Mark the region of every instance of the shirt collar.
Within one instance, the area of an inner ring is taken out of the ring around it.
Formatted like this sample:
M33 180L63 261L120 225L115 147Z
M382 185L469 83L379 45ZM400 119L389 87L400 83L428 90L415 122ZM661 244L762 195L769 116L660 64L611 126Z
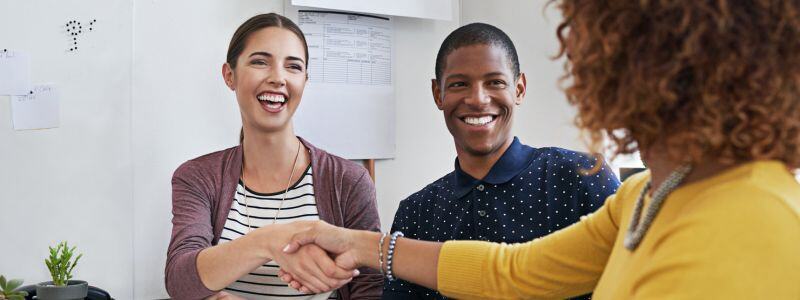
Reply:
M509 147L492 167L487 175L481 180L475 179L461 169L457 157L455 161L454 182L455 184L454 189L457 198L463 197L473 188L481 182L497 185L508 182L514 177L528 167L531 160L536 149L522 144L515 136L512 143Z

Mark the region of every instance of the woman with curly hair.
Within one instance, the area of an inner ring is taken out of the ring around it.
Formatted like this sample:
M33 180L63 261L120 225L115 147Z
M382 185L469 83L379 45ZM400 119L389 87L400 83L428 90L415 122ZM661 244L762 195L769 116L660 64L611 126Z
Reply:
M562 0L557 2L565 17L557 32L566 62L567 99L579 110L576 121L597 153L604 137L613 141L612 151L617 154L640 151L649 171L630 177L603 207L580 222L545 237L523 244L508 245L471 241L430 243L365 232L340 229L320 222L296 236L288 251L312 242L337 255L337 264L348 269L363 265L381 269L393 276L440 290L446 296L461 298L563 298L594 291L594 299L800 299L800 187L790 171L800 167L800 1L720 0L664 0L616 1ZM291 274L282 274L284 280L293 280ZM290 284L302 288L302 281Z

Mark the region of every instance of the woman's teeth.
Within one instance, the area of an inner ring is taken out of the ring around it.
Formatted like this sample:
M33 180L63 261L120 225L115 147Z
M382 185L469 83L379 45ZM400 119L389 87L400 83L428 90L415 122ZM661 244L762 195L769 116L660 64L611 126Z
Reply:
M495 118L492 116L484 116L482 117L467 117L464 119L465 123L466 123L470 125L481 126L487 124L493 120Z
M260 95L256 98L260 101L267 101L277 103L284 103L286 98L282 95L275 95L269 94L271 95Z

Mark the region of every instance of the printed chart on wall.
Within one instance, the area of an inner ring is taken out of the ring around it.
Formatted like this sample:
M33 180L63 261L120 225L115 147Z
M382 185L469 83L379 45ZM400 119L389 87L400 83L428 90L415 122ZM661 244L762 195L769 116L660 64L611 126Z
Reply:
M286 15L294 20L303 31L309 47L308 70L309 76L302 102L295 116L296 131L314 144L332 153L350 159L370 159L393 158L395 148L395 121L393 75L393 23L390 17L365 14L300 8L288 5Z

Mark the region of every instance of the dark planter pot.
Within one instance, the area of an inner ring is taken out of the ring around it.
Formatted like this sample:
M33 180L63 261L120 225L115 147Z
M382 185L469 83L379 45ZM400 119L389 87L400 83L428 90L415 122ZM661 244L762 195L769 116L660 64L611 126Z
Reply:
M84 299L88 293L88 284L86 281L74 280L69 280L66 286L55 286L52 281L43 282L36 285L36 295L37 299L46 300L65 300Z

